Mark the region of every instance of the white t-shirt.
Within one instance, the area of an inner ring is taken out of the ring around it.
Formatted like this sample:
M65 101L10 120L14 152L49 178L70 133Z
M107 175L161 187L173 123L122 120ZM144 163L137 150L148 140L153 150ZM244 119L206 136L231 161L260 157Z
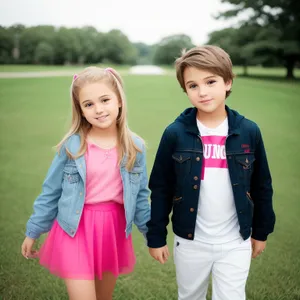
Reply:
M227 118L216 128L212 129L205 127L197 118L197 125L200 132L201 138L203 145L203 156L199 200L198 209L195 232L195 239L202 242L214 244L225 243L236 239L240 237L239 231L239 227L232 188L227 164L225 144L228 133L228 120Z

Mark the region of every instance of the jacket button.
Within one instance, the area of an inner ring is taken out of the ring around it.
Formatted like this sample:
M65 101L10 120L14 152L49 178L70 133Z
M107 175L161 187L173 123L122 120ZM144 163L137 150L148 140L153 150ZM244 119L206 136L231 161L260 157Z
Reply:
M190 233L188 234L188 238L192 238L193 235Z
M190 212L194 212L194 208L190 208Z
M73 236L74 232L72 229L70 232Z
M193 188L194 189L196 190L198 187L197 185L194 185Z
M198 179L198 177L196 176L194 176L194 180L197 181Z
M200 157L196 157L196 161L200 161Z
M81 212L78 210L77 209L76 214L79 214Z
M80 192L80 196L82 196L82 192Z

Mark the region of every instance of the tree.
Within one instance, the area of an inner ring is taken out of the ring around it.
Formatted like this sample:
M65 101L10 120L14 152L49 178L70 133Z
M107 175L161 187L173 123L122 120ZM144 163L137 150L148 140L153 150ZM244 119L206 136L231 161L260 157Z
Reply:
M64 27L60 27L57 31L53 42L55 53L55 64L65 64L76 63L78 62L78 58L80 54L81 46L77 33L76 29L72 28L71 29Z
M173 64L176 58L180 56L181 52L184 48L188 50L194 46L192 42L190 37L182 34L183 35L174 35L163 38L158 44L154 55L154 62L157 64L164 64L169 65Z
M250 17L243 22L246 24L255 24L260 25L266 28L266 32L276 31L276 40L271 38L270 37L269 42L271 39L273 44L264 45L262 53L264 52L269 46L277 57L283 60L287 71L286 76L288 78L294 78L293 72L296 62L300 60L300 1L296 0L246 0L220 0L224 3L229 3L233 5L233 8L220 14L218 18L231 18L235 17L241 13L246 11L250 12Z
M36 48L35 53L35 63L40 64L53 64L54 58L54 50L52 46L46 42L40 42Z
M129 40L126 35L125 35L119 30L114 29L110 31L103 37L102 44L103 54L106 60L113 63L120 64L134 64L136 60L137 52L136 48L133 45Z
M29 27L24 29L21 33L19 37L20 43L20 62L25 63L35 63L35 57L36 49L40 42L45 42L52 46L55 35L55 28L52 26L36 26L34 27Z
M228 28L218 31L213 32L209 35L209 39L208 43L219 46L229 53L233 64L238 65L242 65L244 68L244 75L247 75L247 67L251 65L255 65L259 64L263 65L267 65L271 63L278 63L278 60L276 56L276 51L279 46L277 41L278 37L278 32L276 29L269 27L264 27L257 24L245 24L238 28Z
M0 26L0 63L9 63L11 60L11 54L14 46L14 42L13 37L5 27Z
M76 30L78 37L80 48L79 52L78 61L81 64L87 63L89 64L96 63L102 60L100 53L100 52L97 46L97 42L101 33L99 33L94 27L88 26L84 27Z

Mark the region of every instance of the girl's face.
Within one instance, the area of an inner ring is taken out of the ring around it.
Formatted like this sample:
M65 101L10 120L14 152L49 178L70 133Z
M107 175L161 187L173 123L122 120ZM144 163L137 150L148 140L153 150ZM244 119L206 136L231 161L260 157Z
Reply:
M116 121L119 114L119 108L122 106L115 92L111 89L109 85L103 82L98 82L96 83L89 83L85 85L81 89L79 93L79 101L82 112L83 115L86 119L94 128L101 129L107 129L112 126L116 126Z

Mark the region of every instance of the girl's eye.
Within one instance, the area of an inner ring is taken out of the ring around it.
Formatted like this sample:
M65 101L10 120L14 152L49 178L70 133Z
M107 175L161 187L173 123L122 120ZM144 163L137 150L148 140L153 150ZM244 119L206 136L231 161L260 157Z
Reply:
M209 85L211 85L215 83L217 81L213 80L211 80L206 83Z
M195 88L196 86L196 84L192 84L188 87L191 89Z
M102 101L105 103L109 101L111 99L103 99Z
M90 107L94 104L90 103L88 103L83 106L85 107Z

